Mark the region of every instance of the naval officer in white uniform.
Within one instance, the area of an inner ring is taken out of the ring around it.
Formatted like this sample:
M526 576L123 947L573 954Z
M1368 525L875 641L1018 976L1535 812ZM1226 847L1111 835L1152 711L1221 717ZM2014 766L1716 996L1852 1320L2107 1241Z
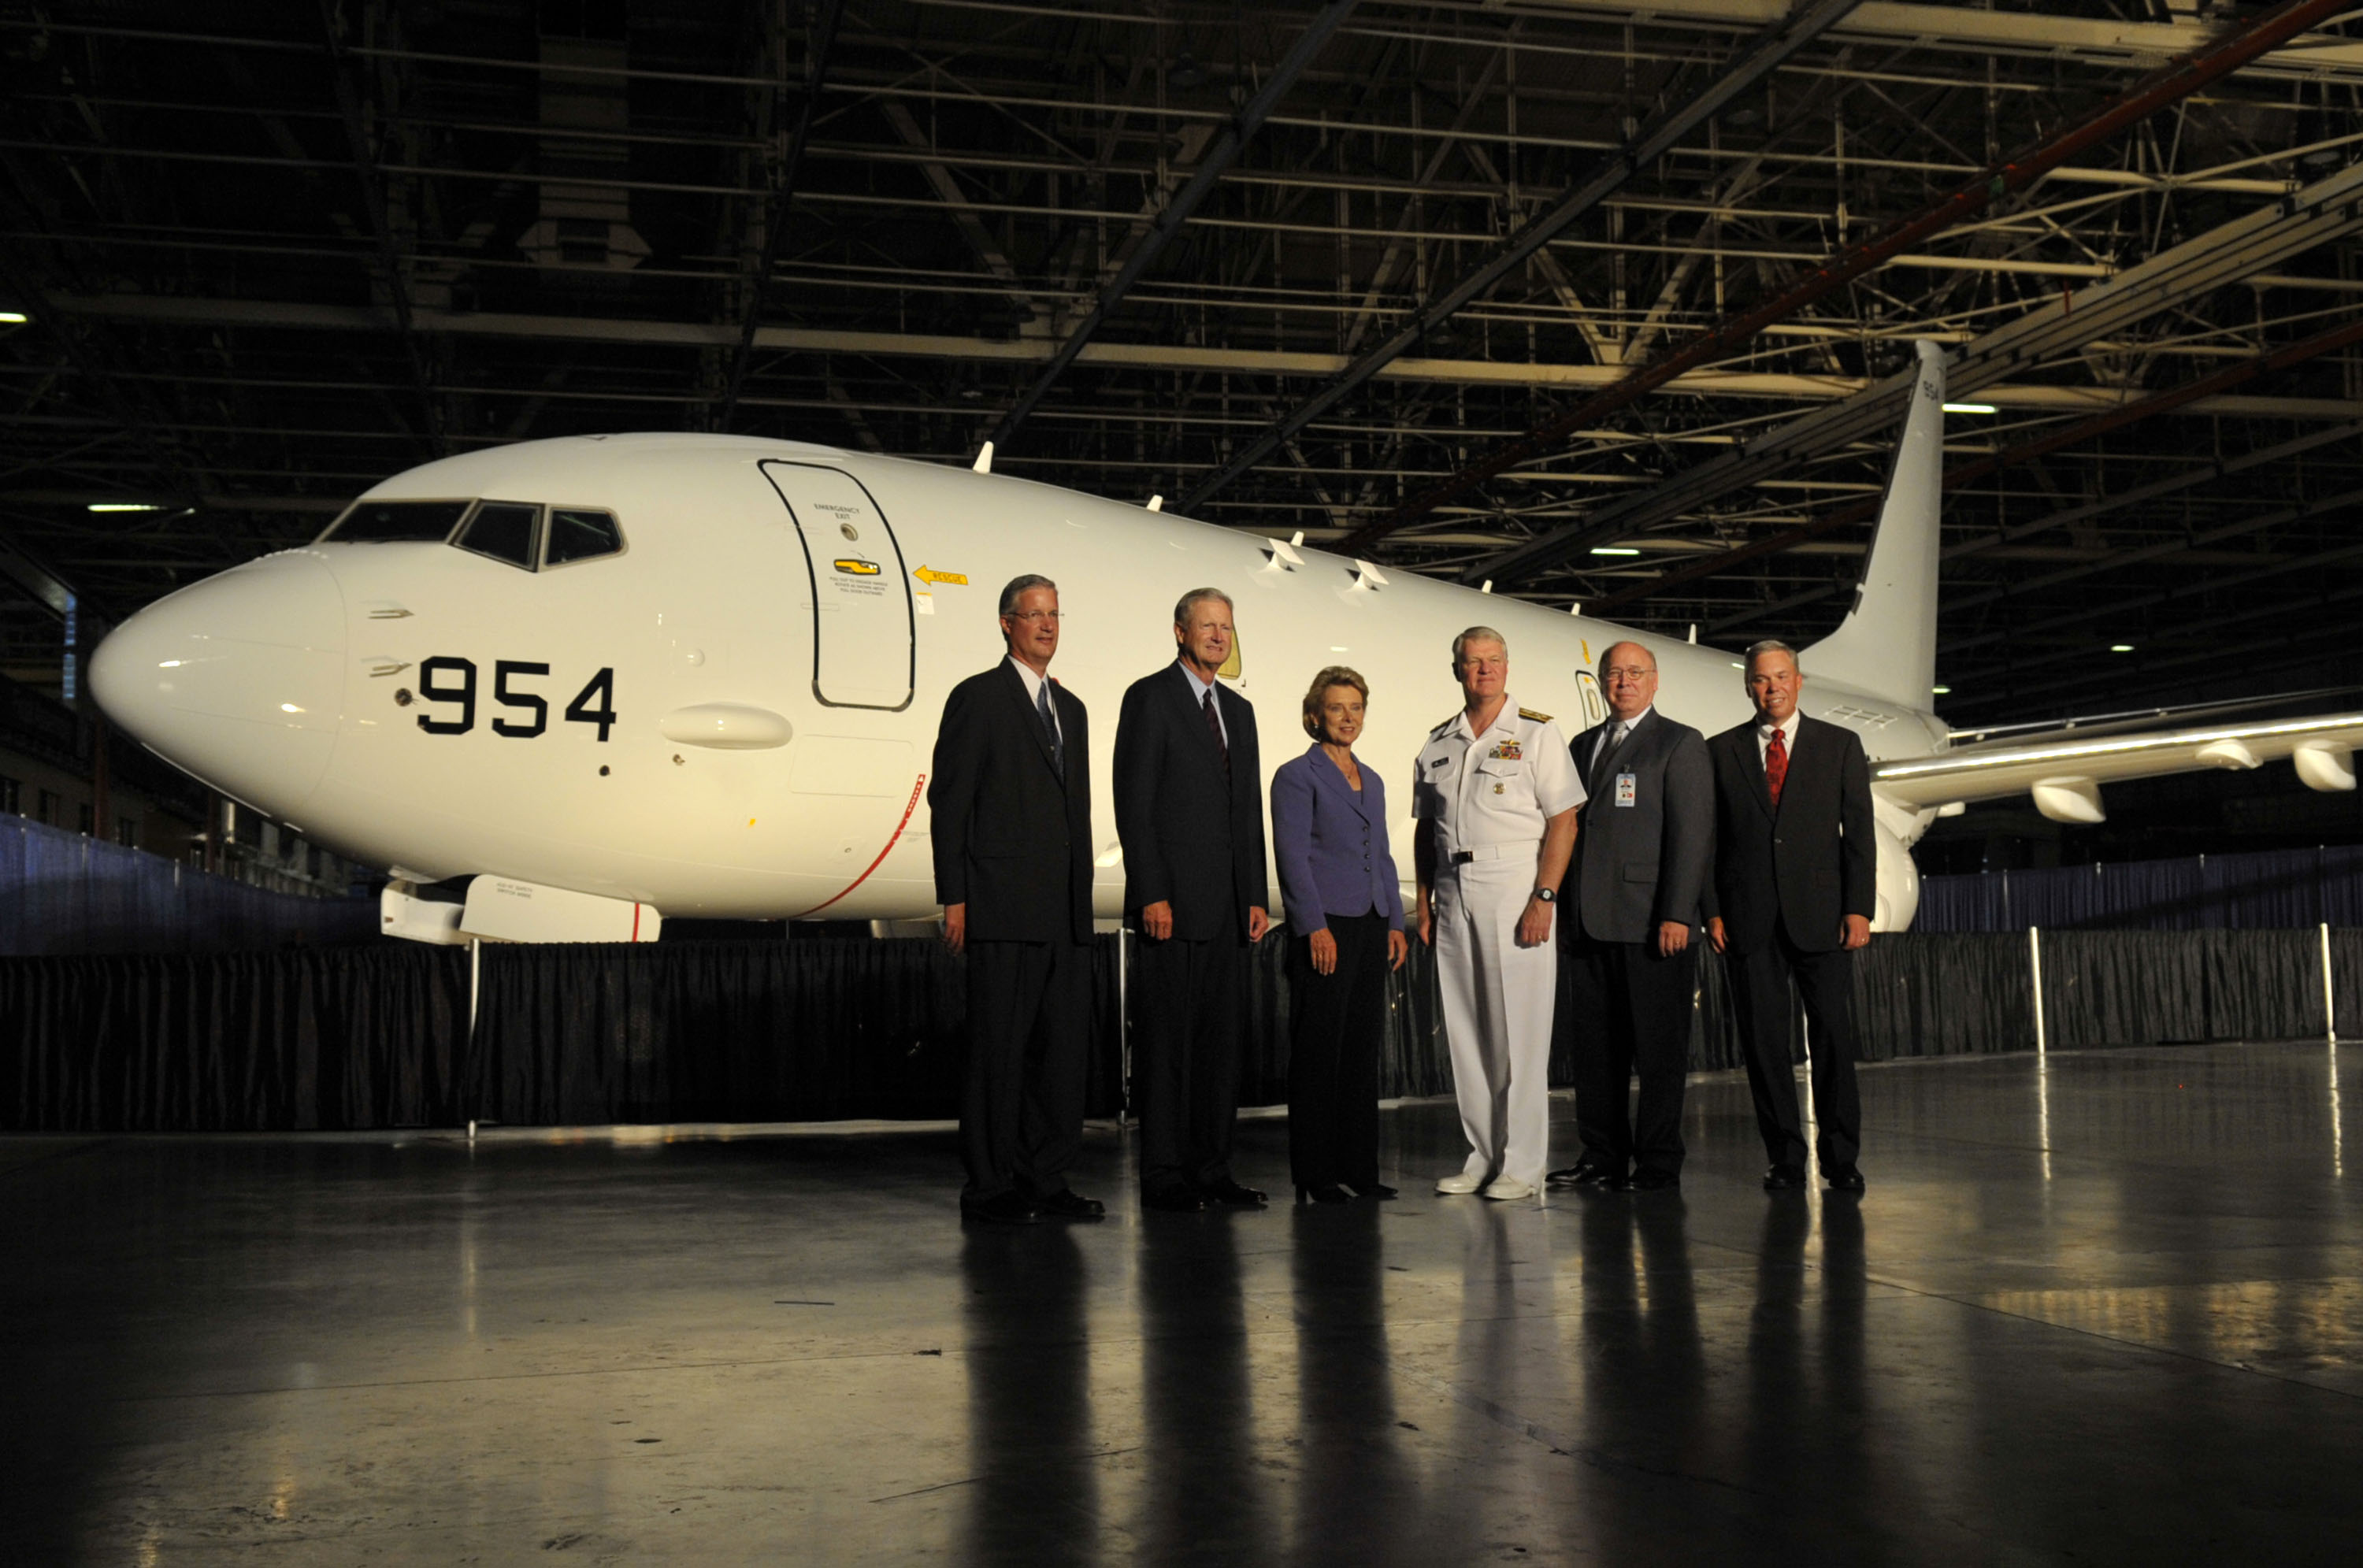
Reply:
M1549 715L1518 708L1506 693L1507 643L1498 631L1478 625L1453 640L1453 665L1464 692L1464 711L1432 731L1419 756L1414 798L1419 935L1434 944L1456 1094L1470 1151L1462 1171L1438 1179L1437 1191L1512 1200L1532 1197L1542 1185L1548 1160L1548 1076L1556 986L1555 900L1571 856L1585 790L1567 744Z

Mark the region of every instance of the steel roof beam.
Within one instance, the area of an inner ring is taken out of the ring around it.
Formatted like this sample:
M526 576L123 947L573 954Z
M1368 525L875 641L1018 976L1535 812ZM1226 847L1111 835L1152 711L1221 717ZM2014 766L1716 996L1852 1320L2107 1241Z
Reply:
M349 149L351 167L361 185L363 204L374 237L380 270L411 371L424 422L427 448L431 456L441 457L448 451L441 414L423 353L416 337L411 298L390 225L386 198L378 176L378 152L370 142L361 92L355 80L359 71L344 40L342 22L333 0L319 0L320 16L330 55L334 88Z
M1964 692L1958 704L1973 712L2006 704L2022 712L2027 698L2106 683L2118 694L2143 691L2142 679L2196 665L2223 665L2238 662L2219 639L2208 638L2201 650L2174 657L2129 658L2099 652L2096 647L2079 649L2075 656L2085 667L2081 673L2028 687L2013 686L1992 694ZM2335 614L2317 619L2291 616L2286 601L2175 626L2179 637L2211 633L2260 620L2278 619L2280 630L2266 629L2242 637L2239 646L2243 651L2259 646L2288 648L2325 642L2351 645L2352 624ZM2363 584L2309 594L2303 602L2308 609L2324 611L2363 599ZM2003 664L1984 668L1959 678L1965 682L2009 678L2018 667Z
M2063 295L1971 341L1947 364L1947 396L1959 399L2177 304L2363 226L2363 164L2357 164L2268 207L2245 215L2147 259L2082 293ZM1677 516L1805 458L1867 438L1898 419L1917 369L1907 369L1830 408L1815 411L1676 477L1658 491L1603 507L1585 521L1531 540L1468 569L1463 579L1508 580ZM1764 553L1760 544L1733 561ZM1829 527L1858 519L1831 519Z
M1187 182L1162 209L1121 270L1104 286L1091 311L1067 335L1043 370L995 425L993 440L1005 446L1061 373L1077 359L1092 338L1250 141L1299 75L1352 11L1358 0L1331 0L1314 17L1255 94L1220 131Z
M1031 323L1043 314L1011 259L985 228L975 204L962 192L944 159L934 148L927 134L899 102L888 100L880 105L886 120L919 157L920 169L965 241L999 285L998 293L1013 302ZM1069 171L1076 165L1059 166Z
M2208 43L2211 30L2196 20L2154 23L1936 5L1878 3L1864 4L1837 32L1841 38L2047 59L2075 58L2120 66L2187 53ZM1649 0L1647 15L1657 25L1737 28L1759 26L1784 8L1784 0ZM2302 66L2307 72L2363 69L2363 41L2334 34L2308 34L2296 41L2304 50ZM1626 20L1638 9L1630 0L1537 0L1544 14Z
M2363 341L2363 321L2356 321L2082 421L1947 469L1942 476L1942 491L1957 490L2012 464L2031 461L2138 422L2171 413L2269 372L2283 370ZM1807 540L1877 517L1883 496L1854 503L1805 525L1685 566L1651 580L1623 589L1588 605L1599 614L1751 559L1793 548Z
M17 585L28 597L61 619L73 611L78 596L74 588L52 569L16 547L6 536L0 536L0 575Z
M1656 116L1629 141L1507 238L1494 254L1281 417L1211 476L1190 489L1176 508L1187 513L1291 440L1304 426L1343 401L1470 304L1489 293L1564 230L1665 155L1687 135L1855 8L1861 0L1816 0L1793 16L1778 18L1718 79L1688 101Z
M2363 435L2363 420L2338 425L2235 458L2211 461L2156 481L2113 493L1945 547L1939 554L1944 561L2003 550L2014 542L2044 533L2054 532L2129 506L2139 505ZM1709 634L1720 634L1774 613L1783 613L1835 596L1844 591L1839 584L1825 584L1773 604L1755 606L1708 625ZM1966 597L1957 595L1944 603L1946 611L1977 606L2001 595L1981 590Z
M1636 401L1682 373L1741 350L1767 326L1787 318L1925 239L1982 212L1995 201L2027 187L2070 159L2267 52L2343 8L2343 0L2291 0L2263 18L2230 30L2217 41L2145 77L2132 88L2039 144L1989 168L1947 196L1890 226L1878 237L1832 254L1822 267L1734 321L1692 340L1687 347L1537 425L1524 437L1499 447L1452 479L1405 501L1387 516L1364 525L1347 545L1365 554L1388 534L1516 466L1553 451L1570 432Z
M286 301L228 300L129 294L58 296L51 304L68 315L213 326L273 326L303 330L384 332L392 326L385 313L373 307ZM732 327L694 322L419 308L413 315L419 333L695 348L727 346ZM758 348L805 352L1029 364L1041 362L1054 351L1047 342L803 326L767 326L757 332ZM1080 362L1113 369L1309 376L1333 372L1348 362L1344 355L1289 350L1206 348L1164 343L1096 343L1081 352ZM1614 368L1514 361L1403 359L1381 373L1390 381L1513 387L1597 384L1615 375ZM1769 372L1702 371L1673 383L1670 391L1687 394L1825 403L1851 410L1850 393L1865 397L1859 379ZM2094 389L2027 384L1987 387L1984 393L2017 408L2089 413L2112 395ZM2196 412L2271 413L2303 418L2350 418L2357 405L2344 400L2215 399ZM1866 418L1864 430L1876 431L1879 421Z
M1970 604L1981 604L2085 579L2097 573L2172 557L2191 549L2300 522L2335 515L2363 505L2363 489L2348 489L2307 502L2074 566L1977 596ZM2313 557L2291 558L2251 572L2228 577L2215 574L2167 590L2098 607L2083 602L2071 612L2022 625L1985 632L1939 644L1938 654L1957 653L2037 632L2087 623L2095 615L2120 609L2144 608L2192 594L2213 592L2297 567L2331 564L2363 553L2363 546L2349 546Z
M777 176L767 201L764 226L764 243L748 290L722 396L713 416L713 428L725 432L729 428L756 342L762 304L780 256L786 223L794 200L797 175L817 108L843 7L843 0L818 0L818 12L809 33L798 119L782 152ZM783 99L785 83L777 84Z

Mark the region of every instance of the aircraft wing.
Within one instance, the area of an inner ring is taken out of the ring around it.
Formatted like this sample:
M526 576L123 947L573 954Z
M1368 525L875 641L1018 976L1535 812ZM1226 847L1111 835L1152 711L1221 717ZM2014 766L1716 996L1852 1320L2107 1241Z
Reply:
M2102 783L2209 768L2249 769L2283 757L2292 758L2302 781L2319 791L2355 789L2354 749L2363 744L2363 711L2277 720L2221 723L2142 734L2097 735L2058 733L2028 740L1991 742L1873 766L1874 791L1891 801L1914 809L1943 808L2018 794L2031 794L2043 815L2063 822L2095 823L2104 819L2099 790Z

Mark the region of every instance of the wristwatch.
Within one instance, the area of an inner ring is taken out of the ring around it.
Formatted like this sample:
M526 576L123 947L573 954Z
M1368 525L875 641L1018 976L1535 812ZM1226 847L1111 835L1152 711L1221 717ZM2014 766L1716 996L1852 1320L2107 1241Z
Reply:
M1534 897L1548 904L1556 902L1556 889L1548 888L1537 888L1534 891Z

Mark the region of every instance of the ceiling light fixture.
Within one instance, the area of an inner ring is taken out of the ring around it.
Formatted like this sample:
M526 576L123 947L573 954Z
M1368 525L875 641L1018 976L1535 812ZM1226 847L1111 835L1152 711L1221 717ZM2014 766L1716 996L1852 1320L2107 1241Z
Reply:
M1636 557L1641 553L1637 548L1620 547L1593 547L1590 553L1595 556L1614 557Z
M1999 412L1996 405L1985 403L1947 403L1942 405L1942 412L1949 414L1992 414Z
M95 513L150 513L165 510L161 505L153 503L118 502L94 502L87 505L87 511Z
M2124 644L2116 644L2111 646L2110 651L2118 654L2129 653L2135 650L2134 645Z

